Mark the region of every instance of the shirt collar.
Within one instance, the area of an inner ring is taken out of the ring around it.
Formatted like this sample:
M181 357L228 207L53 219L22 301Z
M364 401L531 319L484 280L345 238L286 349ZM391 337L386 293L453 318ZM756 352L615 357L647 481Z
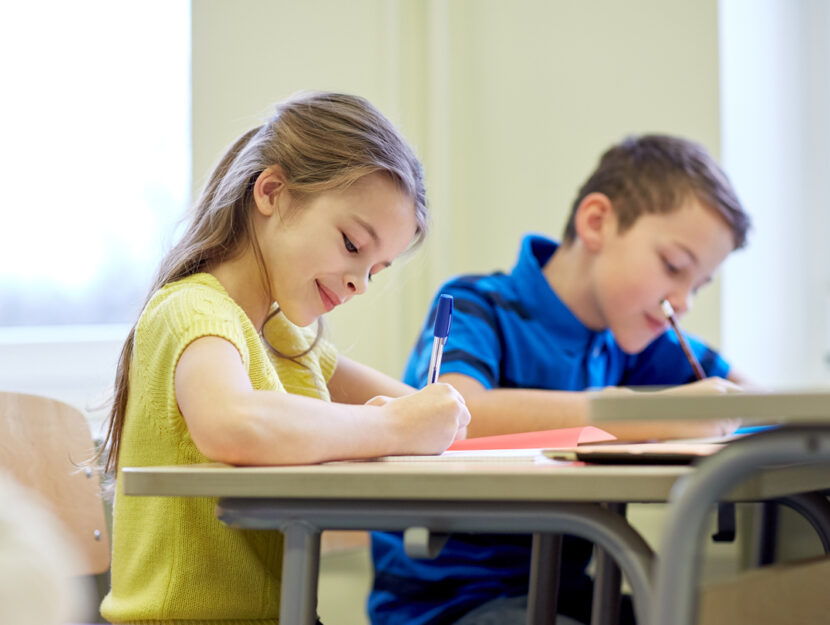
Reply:
M511 273L516 290L523 306L537 322L553 335L567 349L590 353L597 345L605 343L611 339L610 331L606 330L598 332L588 328L576 317L555 292L542 272L543 268L560 244L542 235L530 234L524 237L516 264Z

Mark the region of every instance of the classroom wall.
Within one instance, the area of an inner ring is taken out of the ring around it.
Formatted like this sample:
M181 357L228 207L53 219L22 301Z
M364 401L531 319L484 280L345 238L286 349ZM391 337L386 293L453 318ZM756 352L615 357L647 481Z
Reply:
M532 230L558 237L577 189L606 147L631 132L659 131L685 135L720 153L717 0L670 3L654 0L577 2L464 0L370 0L334 1L246 0L235 3L201 0L193 2L192 117L194 187L198 187L224 148L242 132L259 123L274 102L300 89L344 90L366 96L400 126L424 161L433 215L433 233L423 249L379 276L368 293L329 317L332 336L343 352L398 377L433 293L441 281L457 273L511 268L521 236ZM685 325L716 345L720 344L719 283L703 291Z
M604 149L627 134L652 131L682 134L703 143L718 157L720 144L717 0L670 2L650 0L575 2L540 0L369 0L333 1L247 0L231 4L221 0L193 1L192 118L194 187L199 185L226 145L261 119L273 102L302 89L344 90L366 96L402 128L424 162L433 216L433 232L422 250L378 276L368 293L328 317L332 335L342 352L398 377L435 289L453 274L511 268L523 233L534 231L559 236L577 190ZM368 553L360 549L324 557L321 567L320 615L364 625L363 604L371 580ZM702 292L684 325L716 345L720 343L720 285L718 280ZM660 511L654 507L632 507L629 517L648 536L654 536L660 524ZM706 561L729 569L736 562L731 544L708 556Z
M724 271L723 327L724 348L740 368L757 383L773 388L826 387L830 382L830 248L827 244L830 228L826 189L830 166L830 42L830 4L824 0L729 0L721 3L720 20L721 29L723 149L724 162L741 197L753 213L754 227L749 244Z

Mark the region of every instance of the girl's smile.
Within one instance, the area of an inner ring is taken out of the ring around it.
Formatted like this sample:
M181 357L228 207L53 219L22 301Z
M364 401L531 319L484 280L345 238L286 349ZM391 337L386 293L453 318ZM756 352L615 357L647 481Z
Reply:
M322 301L325 312L329 312L339 305L344 302L337 296L318 281L314 280L320 294L320 298Z

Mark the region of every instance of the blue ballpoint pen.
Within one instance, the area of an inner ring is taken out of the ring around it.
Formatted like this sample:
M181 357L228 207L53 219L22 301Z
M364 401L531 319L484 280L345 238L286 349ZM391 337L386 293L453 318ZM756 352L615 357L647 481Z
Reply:
M440 368L443 351L448 335L452 316L453 304L453 297L450 295L442 294L439 298L434 324L433 334L434 336L432 352L429 366L427 382L429 384L435 383L440 375Z

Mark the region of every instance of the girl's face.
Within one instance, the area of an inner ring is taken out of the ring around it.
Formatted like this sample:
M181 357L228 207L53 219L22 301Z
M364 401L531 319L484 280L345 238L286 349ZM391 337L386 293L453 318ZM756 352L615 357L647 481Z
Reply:
M387 174L373 173L362 178L345 190L321 193L298 205L285 191L277 195L275 210L266 218L260 233L260 245L270 276L272 293L285 316L296 325L307 326L337 306L366 291L372 276L385 268L408 247L415 237L417 226L413 200L403 192Z
M622 349L629 353L638 353L669 326L661 311L660 300L668 299L679 318L687 312L698 289L710 281L713 274L735 246L731 231L721 217L691 196L679 210L666 214L648 214L641 216L626 232L618 233L615 218L605 224L606 236L592 272L593 301L602 326L610 328Z

